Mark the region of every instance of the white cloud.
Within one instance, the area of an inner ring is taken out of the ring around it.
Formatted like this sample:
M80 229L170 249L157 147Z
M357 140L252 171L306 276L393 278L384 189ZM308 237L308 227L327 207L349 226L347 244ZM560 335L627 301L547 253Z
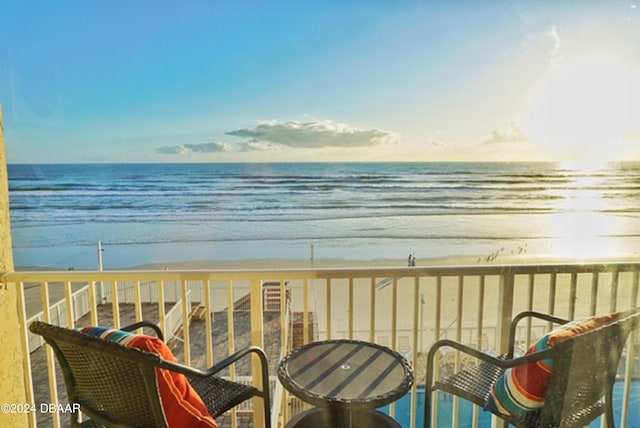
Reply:
M193 144L185 144L184 147L188 150L193 152L208 153L225 152L233 150L232 149L231 145L227 143L221 142L209 142L211 143Z
M187 153L187 150L182 146L164 146L162 147L156 148L156 153L158 154L175 155L179 155Z
M255 127L230 131L225 134L234 136L250 138L249 142L245 144L245 148L252 148L251 144L268 143L298 148L347 147L366 147L392 143L396 143L396 138L392 133L377 129L364 130L328 121L317 121L304 123L296 121L286 122L287 123L267 122L260 123Z
M515 123L509 123L506 127L499 129L495 129L481 139L481 143L488 145L508 143L516 143L529 141L529 138L522 129L520 129Z
M231 145L227 143L213 142L208 143L194 144L185 144L181 146L165 146L156 148L156 154L175 155L182 155L190 153L216 153L232 151Z
M198 155L216 153L225 153L282 151L288 148L298 148L302 149L313 148L336 147L348 148L353 147L369 147L395 143L397 139L395 135L389 132L377 129L364 130L328 121L299 122L295 121L283 123L273 121L269 122L259 122L254 128L247 128L226 132L226 134L238 137L245 137L246 141L235 143L214 142L197 144L185 144L178 146L165 146L156 148L156 153L163 155L184 155L193 154Z
M281 150L281 146L269 142L253 141L246 141L248 142L238 143L237 145L240 151L244 152L255 151L277 151Z

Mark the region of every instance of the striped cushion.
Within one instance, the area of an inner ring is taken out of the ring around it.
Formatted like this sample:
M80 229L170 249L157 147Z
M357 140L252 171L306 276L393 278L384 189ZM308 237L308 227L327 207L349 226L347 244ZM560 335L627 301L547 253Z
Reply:
M553 359L545 359L540 361L506 370L494 385L485 409L494 412L518 417L544 406L545 393L553 372ZM563 325L545 335L527 351L527 355L548 349L558 343L571 337L588 331L615 320L619 317L621 313L614 313L577 320Z
M199 395L191 386L188 380L183 374L157 368L156 370L158 386L166 420L170 428L185 428L189 427L206 428L217 428L217 424L210 414ZM109 341L119 343L125 346L156 353L166 360L175 362L176 358L163 341L156 337L144 335L139 335L119 330L102 327L85 327L77 329L83 333Z

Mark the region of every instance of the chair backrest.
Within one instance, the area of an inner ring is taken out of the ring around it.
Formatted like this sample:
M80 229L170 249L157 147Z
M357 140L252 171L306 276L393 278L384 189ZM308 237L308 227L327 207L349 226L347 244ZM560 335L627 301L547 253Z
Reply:
M617 320L595 329L575 336L555 345L553 374L546 392L541 426L564 426L567 419L600 401L603 396L610 400L621 356L629 334L634 329L638 327L640 312L636 310L625 313ZM604 410L604 405L600 408Z
M41 335L54 351L63 373L70 403L78 403L84 413L97 422L114 427L167 427L156 381L156 368L162 360L158 355L110 342L72 330L36 321L29 326L32 332Z

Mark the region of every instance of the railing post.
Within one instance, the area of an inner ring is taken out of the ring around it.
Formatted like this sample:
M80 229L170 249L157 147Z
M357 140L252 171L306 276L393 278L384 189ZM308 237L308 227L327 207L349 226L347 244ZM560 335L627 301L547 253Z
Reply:
M497 348L500 354L506 353L508 349L509 333L511 321L513 317L514 287L514 277L513 273L507 271L500 276L499 293L498 305L497 334Z
M510 326L513 315L514 291L514 274L508 270L503 272L500 277L498 303L498 318L496 324L497 328L496 337L496 345L499 354L503 354L507 352L508 348ZM494 417L492 426L502 428L507 428L507 423Z
M25 387L25 368L23 363L28 360L28 355L24 355L21 343L21 328L16 309L17 305L17 284L7 284L6 278L3 277L0 283L0 336L3 342L3 351L0 355L0 375L3 393L2 402L7 403L29 403ZM9 207L8 176L3 128L2 110L0 105L0 274L14 271L12 248ZM0 426L29 426L27 413L20 413L0 412Z
M188 285L186 280L182 278L181 283L181 288L180 292L182 319L183 345L184 349L183 353L184 357L184 361L186 365L191 365L190 348L190 333L189 331L190 327L189 316L191 308L190 307L190 302L188 298Z
M262 283L260 279L252 279L250 285L251 317L251 345L260 347L264 349L263 302ZM264 415L264 402L258 398L253 398L253 407L254 427L258 428L265 426ZM253 384L260 389L262 388L261 379L257 374L261 372L261 365L257 356L253 356L252 362Z

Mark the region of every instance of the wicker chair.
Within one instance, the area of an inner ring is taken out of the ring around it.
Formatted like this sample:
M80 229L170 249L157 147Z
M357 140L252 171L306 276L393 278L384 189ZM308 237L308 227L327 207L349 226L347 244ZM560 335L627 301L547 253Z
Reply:
M211 415L215 418L251 397L258 396L264 400L264 416L266 428L270 428L268 363L264 353L259 347L248 347L229 356L207 370L200 370L165 360L158 355L94 337L73 330L35 321L29 326L32 332L42 336L53 349L62 370L70 403L78 403L83 413L91 419L80 423L78 413L71 413L71 427L105 426L110 427L167 427L156 382L156 367L184 374L205 403ZM257 354L261 363L262 389L229 381L214 375L250 353ZM121 329L131 331L144 327L151 327L160 339L164 340L161 330L154 324L143 321Z
M627 312L615 321L557 343L551 348L514 358L515 335L518 322L528 316L563 325L567 321L556 317L535 312L524 312L516 316L511 324L509 348L507 355L495 357L451 340L440 340L433 345L428 354L427 361L425 409L424 427L430 426L432 417L431 410L433 394L438 390L458 396L484 408L489 399L491 388L506 369L549 358L553 359L554 368L545 396L545 403L543 407L519 417L494 413L516 427L583 427L603 413L609 428L614 428L612 401L613 388L620 358L629 333L638 326L640 312L635 310ZM448 377L434 381L434 368L442 347L449 347L476 358L479 362Z

